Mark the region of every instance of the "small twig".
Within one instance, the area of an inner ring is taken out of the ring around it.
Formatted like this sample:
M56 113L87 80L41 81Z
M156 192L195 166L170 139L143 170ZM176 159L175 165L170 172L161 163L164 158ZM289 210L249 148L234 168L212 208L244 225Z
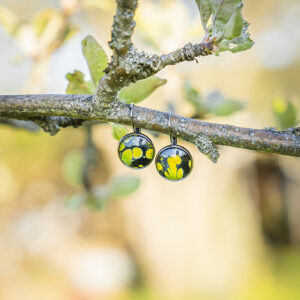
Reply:
M206 56L212 54L213 46L211 42L204 42L197 44L193 44L189 43L182 48L178 49L177 50L166 55L163 55L159 58L161 58L162 68L163 68L169 65L174 65L181 62L186 61L192 61L197 58L195 57L202 56Z
M125 56L118 58L118 64L115 64L115 55L107 70L107 74L101 78L96 94L99 102L108 102L117 100L117 93L124 87L138 80L145 79L154 75L167 66L172 65L185 61L191 61L200 56L206 56L212 54L212 42L204 42L197 44L193 44L189 43L182 48L168 54L164 54L160 56L155 54L149 54L143 51L139 52L134 48L127 52Z

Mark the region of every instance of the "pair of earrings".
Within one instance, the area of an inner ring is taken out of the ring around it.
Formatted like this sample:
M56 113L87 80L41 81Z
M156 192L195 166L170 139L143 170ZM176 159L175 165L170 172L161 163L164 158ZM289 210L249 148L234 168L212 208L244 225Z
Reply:
M193 167L193 160L189 151L184 147L177 145L177 138L171 135L171 115L169 112L169 128L171 144L161 149L156 156L155 161L156 168L159 174L166 179L172 181L179 181L184 179L191 171ZM155 155L155 148L150 138L143 134L142 134L140 129L133 126L133 103L130 106L130 116L133 129L133 132L126 135L120 140L118 147L118 154L120 159L123 164L130 168L139 169L143 169L151 163Z

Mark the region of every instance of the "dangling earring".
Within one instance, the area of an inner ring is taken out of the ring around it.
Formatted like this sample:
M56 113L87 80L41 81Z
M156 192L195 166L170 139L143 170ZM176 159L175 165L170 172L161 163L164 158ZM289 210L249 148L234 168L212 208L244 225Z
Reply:
M154 157L155 153L155 149L153 144L150 138L140 132L140 128L135 128L133 122L133 104L130 104L130 115L132 127L134 132L126 135L120 140L118 147L118 154L120 159L123 164L130 168L138 169L142 169L149 165L152 161Z
M191 155L189 151L185 148L181 146L177 145L177 136L172 136L171 131L171 113L169 113L169 130L171 145L165 147L160 150L157 155L155 161L157 170L160 175L168 180L173 181L179 181L184 179L191 171L193 167L193 160Z

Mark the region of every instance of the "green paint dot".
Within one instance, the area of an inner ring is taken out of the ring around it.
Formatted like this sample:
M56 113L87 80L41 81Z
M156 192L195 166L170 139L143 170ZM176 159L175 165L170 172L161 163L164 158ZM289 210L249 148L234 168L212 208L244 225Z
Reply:
M124 143L121 143L119 147L119 151L122 151L125 147Z

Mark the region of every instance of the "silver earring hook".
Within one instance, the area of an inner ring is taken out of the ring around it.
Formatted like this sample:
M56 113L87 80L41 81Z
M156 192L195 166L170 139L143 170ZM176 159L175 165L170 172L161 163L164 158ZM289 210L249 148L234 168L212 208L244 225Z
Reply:
M131 124L134 130L133 121L133 108L134 104L132 102L130 105L130 114Z
M169 110L168 117L168 123L169 131L170 141L172 145L176 145L177 143L177 137L172 135L171 124L171 113Z
M136 128L134 125L133 118L133 109L134 105L132 102L130 105L130 114L131 124L134 132L139 133L140 133L140 128Z

